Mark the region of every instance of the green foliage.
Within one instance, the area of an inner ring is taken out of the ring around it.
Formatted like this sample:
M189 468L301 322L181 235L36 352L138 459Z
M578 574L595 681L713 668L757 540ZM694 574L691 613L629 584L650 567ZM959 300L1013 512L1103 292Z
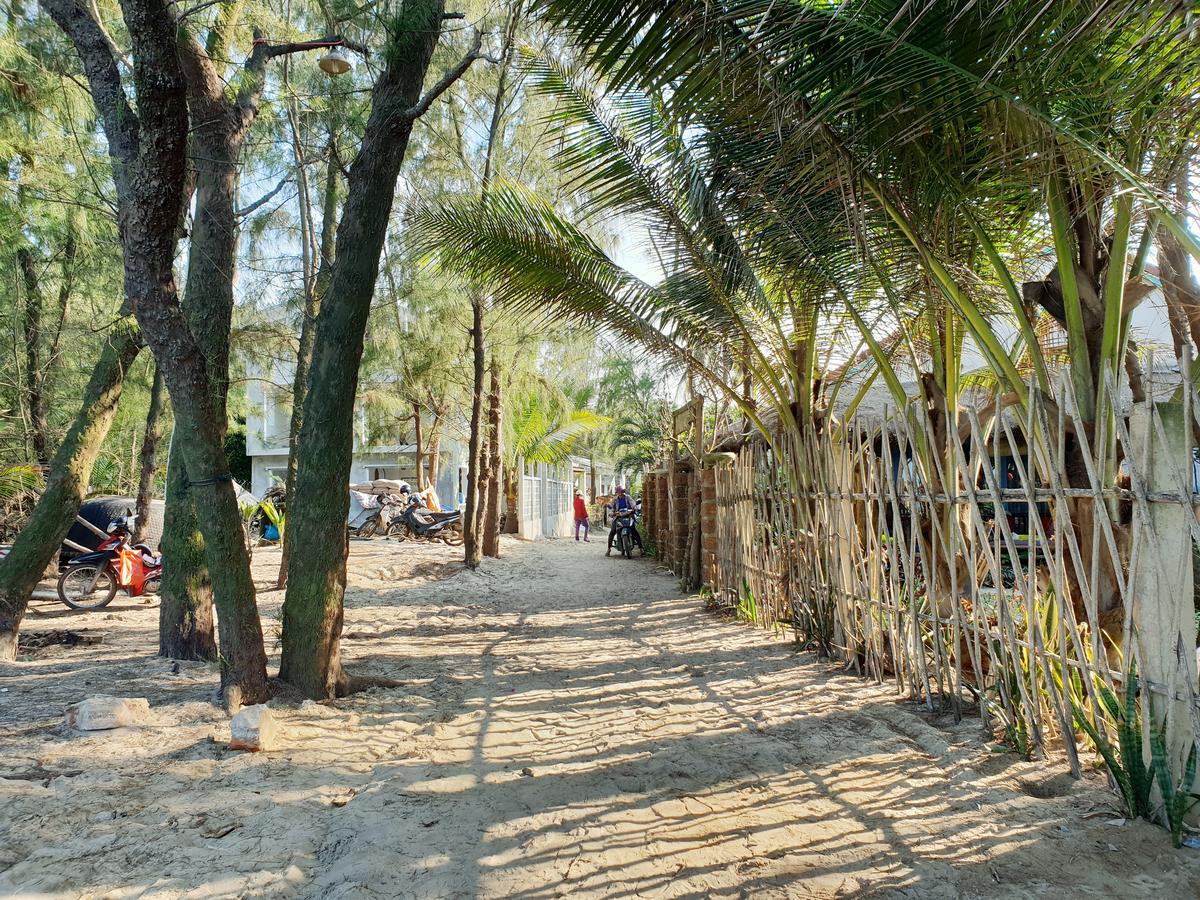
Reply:
M252 466L251 461L247 454L247 441L245 428L231 428L226 435L224 445L225 457L231 474L235 481L244 486L249 486L252 479Z
M1176 784L1171 774L1164 726L1151 735L1152 766L1157 777L1163 803L1163 813L1175 848L1182 846L1186 814L1200 797L1190 791L1197 772L1197 748L1194 741L1190 749L1180 781Z
M1157 767L1149 767L1143 762L1142 725L1138 702L1138 679L1135 671L1131 669L1126 678L1124 701L1120 702L1110 689L1101 687L1099 694L1108 725L1116 729L1117 745L1115 749L1106 736L1104 726L1092 721L1087 712L1077 700L1071 699L1075 722L1087 735L1104 760L1109 772L1120 792L1129 817L1150 819L1152 815L1152 790Z

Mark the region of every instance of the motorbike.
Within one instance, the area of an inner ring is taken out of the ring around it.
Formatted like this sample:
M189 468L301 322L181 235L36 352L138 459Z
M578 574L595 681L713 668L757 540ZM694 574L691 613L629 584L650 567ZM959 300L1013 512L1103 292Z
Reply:
M403 505L404 501L394 496L385 494L380 496L378 506L365 508L348 522L347 527L349 537L369 539L381 534L387 535L391 526L401 511L397 508Z
M614 543L621 554L627 558L632 558L633 548L638 545L635 535L637 513L633 509L617 511L614 515L617 531Z
M456 511L446 512L433 511L422 506L420 500L414 496L403 511L389 526L386 536L395 538L399 543L406 540L423 541L441 541L450 546L460 546L464 541L461 513Z
M116 596L118 589L123 589L132 597L157 593L161 582L162 568L161 557L154 555L149 545L129 543L135 518L130 510L125 517L111 521L106 530L108 535L93 552L74 557L63 570L58 580L57 591L60 600L68 607L79 610L98 610L108 605Z

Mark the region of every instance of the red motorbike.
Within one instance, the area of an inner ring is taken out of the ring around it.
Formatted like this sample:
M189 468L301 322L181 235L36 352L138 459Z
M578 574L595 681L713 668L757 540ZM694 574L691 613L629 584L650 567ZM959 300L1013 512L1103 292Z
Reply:
M110 522L106 530L108 535L94 551L74 558L68 563L58 579L57 589L60 600L70 608L82 610L96 610L107 606L115 597L118 589L125 589L130 597L158 593L162 570L161 558L155 555L146 544L130 544L130 536L134 517L130 516Z

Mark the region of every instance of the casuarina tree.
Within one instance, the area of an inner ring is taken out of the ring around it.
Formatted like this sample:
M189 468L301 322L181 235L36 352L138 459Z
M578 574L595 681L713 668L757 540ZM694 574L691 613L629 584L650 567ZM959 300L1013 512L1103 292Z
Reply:
M346 174L346 197L336 235L335 263L327 294L334 302L322 302L317 321L310 375L297 451L295 489L288 503L287 529L291 532L287 591L283 612L283 641L280 677L311 697L331 697L347 691L351 684L341 667L340 644L346 578L348 483L353 450L354 404L367 321L374 292L396 184L416 119L481 55L479 36L470 51L423 96L423 86L446 16L443 0L410 0L386 13L387 46L383 50L383 67L372 89L371 108L358 153Z

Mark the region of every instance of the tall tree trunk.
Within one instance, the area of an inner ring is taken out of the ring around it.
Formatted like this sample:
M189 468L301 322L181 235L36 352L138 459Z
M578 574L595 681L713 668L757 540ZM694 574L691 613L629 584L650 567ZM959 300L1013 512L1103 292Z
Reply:
M11 661L16 657L19 628L33 590L57 553L74 520L87 489L93 466L115 415L126 373L143 346L139 330L131 319L123 319L111 331L84 393L82 408L52 460L46 486L25 528L20 531L7 557L0 561L0 661Z
M466 566L476 569L482 559L484 511L487 507L486 489L487 447L481 431L483 424L483 403L485 371L485 323L482 297L472 295L472 341L473 365L472 407L468 448L468 468L466 502L464 513L464 553ZM522 16L524 0L516 0L509 6L496 93L493 101L481 179L481 197L485 202L490 191L497 140L500 134L507 90L507 85L517 30Z
M338 195L338 168L332 135L328 149L322 208L321 239L317 275L310 288L307 278L304 312L301 327L293 384L293 402L289 430L289 450L286 482L285 501L293 496L299 455L298 448L303 420L303 413L312 361L317 319L322 297L328 286L334 260ZM293 541L285 523L277 587L281 589L287 586L287 574ZM295 149L298 164L300 159L298 140ZM302 207L307 205L307 196L302 198Z
M288 505L288 530L293 540L283 618L281 678L312 698L327 698L349 690L350 683L342 669L340 651L347 549L345 522L349 503L347 485L353 454L354 403L365 332L398 177L416 117L475 59L478 46L423 99L420 92L440 33L445 10L443 0L413 0L404 6L390 31L393 36L383 56L387 63L373 87L371 109L358 153L347 175L347 195L336 236L337 263L331 278L330 293L338 302L322 304L317 323L312 365L300 437L295 488Z
M435 412L430 434L428 459L429 471L429 481L434 490L437 490L440 471L440 444L441 440L440 425L440 416Z
M153 378L140 458L140 474L135 509L137 517L135 532L133 538L135 543L143 541L149 524L149 513L152 490L157 469L157 450L163 434L162 412L165 396L165 387L161 373L156 366Z
M486 445L483 429L483 398L485 371L485 353L483 341L484 319L482 301L477 295L472 297L472 327L471 331L473 359L472 401L468 449L468 464L467 487L464 517L464 556L466 565L472 569L477 568L482 558L482 511L487 501L483 493L486 482L484 477Z
M483 551L488 557L498 558L500 554L499 530L501 505L502 433L502 395L498 360L493 356L490 369L490 388L488 422L488 434L489 438L487 480L487 504L484 516Z
M418 491L424 491L427 485L423 468L424 458L424 452L421 411L419 403L413 403L415 461L416 473L416 486Z
M122 0L121 7L132 50L132 105L110 44L94 12L69 0L44 0L42 6L71 40L86 73L92 98L101 117L113 166L123 258L125 294L166 381L177 420L172 442L179 447L202 536L221 623L222 687L228 702L259 702L268 696L265 653L237 500L224 452L224 367L209 371L207 329L218 330L224 294L189 298L192 309L188 314L180 306L174 268L177 234L187 183L189 99L196 103L198 141L220 128L212 116L233 118L243 129L254 116L266 61L278 52L265 42L256 42L234 101L226 101L225 86L163 0ZM211 253L190 268L229 274L232 268L221 255L221 234L236 217L222 218L224 194L231 210L238 159L215 154L216 160L203 159L213 175L206 198L196 209L214 211L210 225L197 221L196 228L216 231ZM213 303L211 317L195 315L200 302ZM185 79L185 62L193 77Z
M159 655L167 658L185 660L214 660L218 659L211 583L208 577L204 545L194 507L188 492L188 478L180 447L173 440L169 442L164 529L160 549L165 562L163 579L160 586Z
M39 466L44 467L49 463L51 443L48 413L47 386L51 372L57 363L59 342L62 333L67 307L73 286L78 245L74 232L69 230L64 241L62 255L62 271L58 294L58 309L49 337L49 345L43 353L45 300L33 255L27 247L17 250L18 263L23 277L26 299L23 329L26 348L26 388L30 418L31 441L34 459Z

